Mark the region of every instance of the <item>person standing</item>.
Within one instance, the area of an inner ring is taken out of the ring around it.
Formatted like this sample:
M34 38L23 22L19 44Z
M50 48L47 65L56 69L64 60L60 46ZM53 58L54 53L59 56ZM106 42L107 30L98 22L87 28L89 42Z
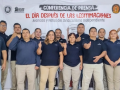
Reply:
M85 39L82 43L82 44L84 48L83 53L84 53L83 60L83 75L82 86L82 90L88 90L90 81L92 76L92 73L94 78L94 79L96 83L96 90L104 90L103 79L103 63L102 59L106 54L106 48L104 43L100 40L96 38L97 34L97 29L95 27L91 27L89 30L89 34L90 38L89 39Z
M9 37L5 34L5 33L7 29L7 22L3 20L1 20L0 23L0 36L4 39L5 43L6 46L7 38ZM1 81L2 89L4 90L4 88L7 76L8 70L8 58L7 56L6 67L4 71L2 69L1 77ZM3 64L4 63L3 58L1 55L1 63ZM6 48L8 54L8 50L7 45Z
M11 56L10 63L11 67L12 81L12 85L11 90L17 90L17 86L16 73L16 52L18 51L12 51L11 49ZM21 25L19 23L15 23L13 26L14 30L14 33L8 36L8 40L6 44L7 46L8 48L9 46L12 41L17 35L21 35Z
M61 71L63 68L63 57L62 50L63 50L60 44L58 43L60 42L56 42L55 32L53 30L49 30L51 31L47 31L49 32L47 33L45 41L41 44L41 41L39 44L39 48L37 50L37 54L40 55L42 54L41 60L42 58L40 69L41 73L40 71L41 75L40 84L40 90L45 90L45 88L47 80L48 78L49 84L49 90L53 90L54 88L54 84L55 84L54 82L56 73L59 67Z
M37 42L38 45L40 41L43 42L45 40L41 38L41 36L42 32L40 28L36 28L34 32L31 36L32 39ZM40 78L40 70L39 68L36 72L36 81L35 86L36 84L36 90L39 90L39 86ZM40 55L40 57L41 57L41 56ZM41 60L40 59L40 61L41 61Z
M104 65L105 58L103 58L103 78L104 90L108 90L107 77L106 77L105 64ZM104 28L100 28L98 31L98 39L102 40L104 42L108 40L108 39L105 38L105 36L106 32Z
M62 33L61 29L57 28L55 31L56 39L61 45L63 48L63 44L66 43L66 40L62 38L61 39ZM59 79L58 88L59 90L63 90L64 84L63 79L63 75L62 71L59 71Z
M26 28L22 30L22 38L24 39L20 39L21 37L21 35L19 34L15 37L9 45L9 49L11 50L15 50L13 51L17 50L16 57L16 69L17 85L17 90L24 90L24 83L25 77L27 74L28 84L28 90L35 90L35 82L36 74L36 70L39 69L40 63L40 59L36 52L38 47L37 43L33 40L30 39L30 31Z
M63 77L65 85L65 90L69 90L69 88L71 77L72 75L73 86L73 90L78 90L78 86L80 75L82 68L83 62L82 58L83 60L82 53L82 46L78 44L80 43L76 43L76 37L74 33L70 33L68 36L69 41L67 45L66 44L65 42L63 45L64 49L63 52L64 58L64 62Z
M119 72L120 68L120 40L118 40L119 38L116 30L111 30L109 33L109 40L108 40L104 42L107 48L107 55L105 56L105 60L106 59L104 63L105 63L105 67L107 78L108 86L108 90L120 90L120 70Z

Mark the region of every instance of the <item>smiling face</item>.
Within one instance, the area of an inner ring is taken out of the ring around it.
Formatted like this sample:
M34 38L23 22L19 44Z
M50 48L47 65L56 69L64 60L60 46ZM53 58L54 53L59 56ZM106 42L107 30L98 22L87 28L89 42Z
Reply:
M117 30L112 30L111 32L110 30L109 37L111 39L117 39L118 35L116 31Z
M47 37L49 41L54 41L55 37L54 33L55 32L51 31L49 32Z
M75 35L71 34L73 35L68 36L70 37L68 38L70 43L75 43L76 40Z

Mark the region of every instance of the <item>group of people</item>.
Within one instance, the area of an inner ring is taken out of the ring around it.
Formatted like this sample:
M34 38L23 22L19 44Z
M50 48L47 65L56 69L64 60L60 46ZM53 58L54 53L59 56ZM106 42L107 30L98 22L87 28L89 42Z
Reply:
M12 85L11 90L24 90L25 83L24 85L25 78L27 75L28 85L28 90L37 90L39 86L39 90L45 90L47 79L49 83L49 90L53 90L55 85L55 79L56 73L59 68L59 90L63 90L64 86L65 90L69 90L70 81L72 80L73 84L73 90L78 90L78 84L80 80L81 75L82 77L82 90L88 90L90 82L93 76L95 83L95 90L120 90L120 71L119 73L120 67L120 42L119 38L118 33L120 29L116 30L111 30L109 33L109 38L107 39L105 38L105 34L106 32L104 28L100 28L97 32L97 27L91 27L89 30L89 35L84 33L85 29L85 25L83 23L79 23L77 27L77 34L67 32L68 36L68 40L66 40L61 37L62 33L62 29L58 28L54 31L55 30L49 30L46 35L46 38L44 39L41 38L41 34L42 30L40 28L36 28L33 34L31 35L29 29L25 28L22 30L21 26L18 22L13 25L14 31L14 33L8 36L5 33L7 29L7 25L6 21L1 20L3 21L0 21L0 50L2 54L0 56L1 60L0 65L2 72L0 70L1 77L1 81L0 90L4 90L5 83L7 75L8 69L8 50L11 50L11 57L10 61L12 78ZM40 83L36 83L36 79L40 76Z

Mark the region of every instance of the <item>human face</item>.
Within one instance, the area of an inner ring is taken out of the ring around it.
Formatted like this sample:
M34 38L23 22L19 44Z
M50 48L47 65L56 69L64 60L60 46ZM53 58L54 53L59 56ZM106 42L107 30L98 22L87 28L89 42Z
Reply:
M105 30L104 29L100 29L98 35L99 38L104 38L105 36Z
M35 32L35 36L36 38L40 38L41 36L41 30L39 29L38 28Z
M48 37L47 37L49 41L54 41L55 35L54 37L54 32L50 31L52 32L49 32Z
M74 38L76 37L72 34L69 38L70 43L75 43L76 38Z
M95 28L92 28L90 31L89 36L92 37L96 37L97 36L97 32Z
M7 25L3 22L1 22L0 25L0 31L1 33L5 33L7 29Z
M61 34L62 34L60 30L59 29L55 31L56 37L57 38L61 38Z
M79 25L77 28L78 35L79 34L83 34L85 30L85 29L84 25Z
M20 34L21 33L21 29L20 25L15 25L14 28L15 33Z
M28 30L24 30L23 29L22 34L23 39L30 39L30 34Z

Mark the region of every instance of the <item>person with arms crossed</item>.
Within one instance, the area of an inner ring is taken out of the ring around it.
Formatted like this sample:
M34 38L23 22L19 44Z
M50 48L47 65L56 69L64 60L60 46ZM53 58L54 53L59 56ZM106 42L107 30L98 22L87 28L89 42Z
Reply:
M65 85L65 90L69 90L69 88L71 77L72 75L73 86L73 90L78 90L78 86L80 75L82 68L83 63L82 50L82 46L78 43L76 41L76 37L74 33L70 33L68 36L68 40L69 39L67 46L65 42L63 45L64 49L63 52L64 58L64 62L63 77Z
M97 36L97 29L95 27L91 27L89 30L89 34L90 38L88 39L83 40L82 44L84 48L83 53L84 53L83 56L83 75L82 86L82 90L88 90L90 81L92 76L92 73L95 81L96 89L97 90L104 90L103 79L103 63L102 59L106 54L106 48L104 43L100 40L96 38Z
M56 42L55 32L53 30L49 30L51 31L47 31L49 32L47 33L45 41L42 43L40 41L39 46L39 48L37 50L37 54L40 55L42 54L41 60L42 58L40 69L41 73L40 71L41 75L40 84L40 90L45 90L45 88L47 80L48 78L49 84L49 90L53 90L54 88L54 84L55 84L54 82L56 73L59 67L61 71L63 68L63 55L62 50L63 50L60 44L58 43L60 42ZM60 57L60 62L59 60Z
M9 45L9 49L11 50L15 50L13 51L17 50L16 57L16 69L17 85L17 90L24 90L24 83L25 77L27 74L28 84L28 90L35 90L35 82L36 74L36 70L39 69L40 63L40 59L36 52L38 47L37 43L33 40L30 39L30 31L26 28L22 30L22 39L19 38L21 38L21 34L17 35L12 41Z

